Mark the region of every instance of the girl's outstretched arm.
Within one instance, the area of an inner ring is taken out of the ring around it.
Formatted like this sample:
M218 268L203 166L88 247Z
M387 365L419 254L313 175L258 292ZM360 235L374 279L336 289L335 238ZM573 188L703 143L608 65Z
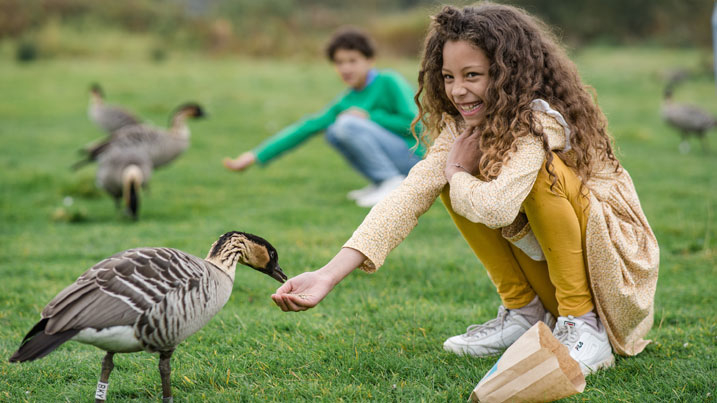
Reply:
M272 296L273 301L284 311L303 311L315 306L342 280L365 260L366 256L354 249L344 247L323 267L315 271L303 273L289 280L279 288Z

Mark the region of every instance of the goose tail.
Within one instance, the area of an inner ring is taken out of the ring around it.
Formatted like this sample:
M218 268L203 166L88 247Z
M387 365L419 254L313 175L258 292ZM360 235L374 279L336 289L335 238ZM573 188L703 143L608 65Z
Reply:
M140 201L140 188L143 182L143 175L139 166L133 164L125 168L123 172L123 193L125 197L126 206L131 218L137 221Z
M49 318L44 318L33 327L24 338L20 347L10 358L9 363L30 361L41 358L53 351L62 344L76 335L80 331L76 329L67 330L53 334L48 334L44 332Z

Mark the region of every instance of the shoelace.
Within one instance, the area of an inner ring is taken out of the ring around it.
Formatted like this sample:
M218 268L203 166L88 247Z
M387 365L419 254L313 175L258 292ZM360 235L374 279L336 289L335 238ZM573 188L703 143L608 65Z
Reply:
M571 326L559 323L556 326L556 330L553 335L564 345L570 348L578 341L579 335L575 326Z
M502 306L499 307L498 315L496 318L482 324L473 324L468 326L467 330L465 334L466 337L471 337L485 334L497 328L502 328L509 311Z

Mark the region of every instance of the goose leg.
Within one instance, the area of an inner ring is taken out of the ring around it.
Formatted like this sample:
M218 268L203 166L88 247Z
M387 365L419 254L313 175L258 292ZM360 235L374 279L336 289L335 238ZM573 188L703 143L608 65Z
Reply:
M689 153L691 147L690 146L687 133L682 133L682 137L681 135L682 140L679 146L678 147L679 151L683 154L685 154Z
M159 369L161 377L163 394L163 403L172 403L173 399L171 389L171 383L170 372L171 374L170 360L174 350L170 350L172 351L160 352Z
M113 360L114 352L107 352L103 360L101 374L98 383L95 396L95 402L98 403L104 402L106 400L108 385L108 380L111 373L114 367Z

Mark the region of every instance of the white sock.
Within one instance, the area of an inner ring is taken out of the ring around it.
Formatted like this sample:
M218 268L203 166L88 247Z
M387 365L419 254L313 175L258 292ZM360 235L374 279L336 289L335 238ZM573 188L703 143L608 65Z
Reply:
M593 310L591 311L578 317L575 318L580 319L583 321L595 330L600 332L599 325L599 319L595 311Z
M532 301L526 305L520 308L515 309L511 309L511 311L514 311L522 316L532 324L536 323L544 318L546 310L543 305L538 296L536 295Z

